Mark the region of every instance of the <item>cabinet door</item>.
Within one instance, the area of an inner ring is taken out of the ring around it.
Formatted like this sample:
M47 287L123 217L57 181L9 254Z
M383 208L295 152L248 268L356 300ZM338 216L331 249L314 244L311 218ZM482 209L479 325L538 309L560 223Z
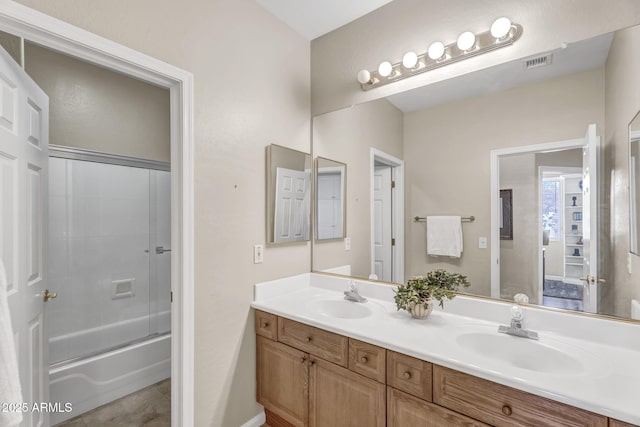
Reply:
M257 401L269 410L295 426L308 426L308 393L309 363L307 354L277 342L257 336Z
M387 427L404 427L409 426L432 427L489 427L488 425L475 420L442 407L430 403L389 387L387 387L387 400L388 404L387 421Z
M309 426L314 427L385 427L385 385L323 360L311 357L309 404Z

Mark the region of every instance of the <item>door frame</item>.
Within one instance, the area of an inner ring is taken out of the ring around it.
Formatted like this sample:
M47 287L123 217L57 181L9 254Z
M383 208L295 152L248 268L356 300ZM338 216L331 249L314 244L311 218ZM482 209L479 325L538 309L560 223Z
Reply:
M170 90L170 159L172 172L171 179L171 224L172 260L171 287L173 296L171 325L172 329L172 345L171 349L172 401L172 425L188 427L194 425L194 235L193 230L194 212L193 153L194 146L193 125L193 74L181 69L15 2L1 2L0 7L0 29L48 48L68 54L80 59Z
M491 220L490 233L491 238L490 247L491 279L491 298L500 298L500 228L499 201L500 197L499 192L500 175L499 166L499 158L505 156L542 152L556 151L579 148L583 148L585 144L584 138L513 147L491 150L490 155L490 166L491 170L490 185ZM538 271L542 272L542 257L538 253ZM538 242L542 242L542 229L538 226Z
M370 148L370 260L370 272L374 271L375 250L373 244L375 233L374 208L374 175L376 162L382 163L392 167L392 178L395 182L395 190L392 194L392 236L394 236L396 245L392 247L392 254L393 260L392 265L393 269L392 282L397 283L404 283L404 161L375 148Z

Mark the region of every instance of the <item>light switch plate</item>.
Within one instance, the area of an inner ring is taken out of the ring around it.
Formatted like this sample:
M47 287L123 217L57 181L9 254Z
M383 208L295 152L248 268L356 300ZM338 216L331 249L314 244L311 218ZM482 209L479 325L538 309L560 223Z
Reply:
M487 247L487 237L479 237L478 242L478 247L481 249L486 249Z
M351 247L351 239L348 237L347 236L344 240L345 251L350 251Z
M258 264L263 263L263 246L258 244L259 245L254 245L254 264Z

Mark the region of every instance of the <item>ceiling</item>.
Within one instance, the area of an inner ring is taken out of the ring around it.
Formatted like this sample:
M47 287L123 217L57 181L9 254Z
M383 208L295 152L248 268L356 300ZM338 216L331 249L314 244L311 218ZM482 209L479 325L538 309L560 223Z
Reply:
M255 1L308 40L312 40L336 29L392 1L393 0L257 0Z

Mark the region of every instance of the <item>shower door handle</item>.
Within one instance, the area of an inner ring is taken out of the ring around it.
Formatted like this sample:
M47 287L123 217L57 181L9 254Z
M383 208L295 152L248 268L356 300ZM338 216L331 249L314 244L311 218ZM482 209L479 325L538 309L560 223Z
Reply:
M158 254L162 254L166 252L170 252L172 250L170 249L165 249L165 248L161 246L157 246L155 249L155 253Z

